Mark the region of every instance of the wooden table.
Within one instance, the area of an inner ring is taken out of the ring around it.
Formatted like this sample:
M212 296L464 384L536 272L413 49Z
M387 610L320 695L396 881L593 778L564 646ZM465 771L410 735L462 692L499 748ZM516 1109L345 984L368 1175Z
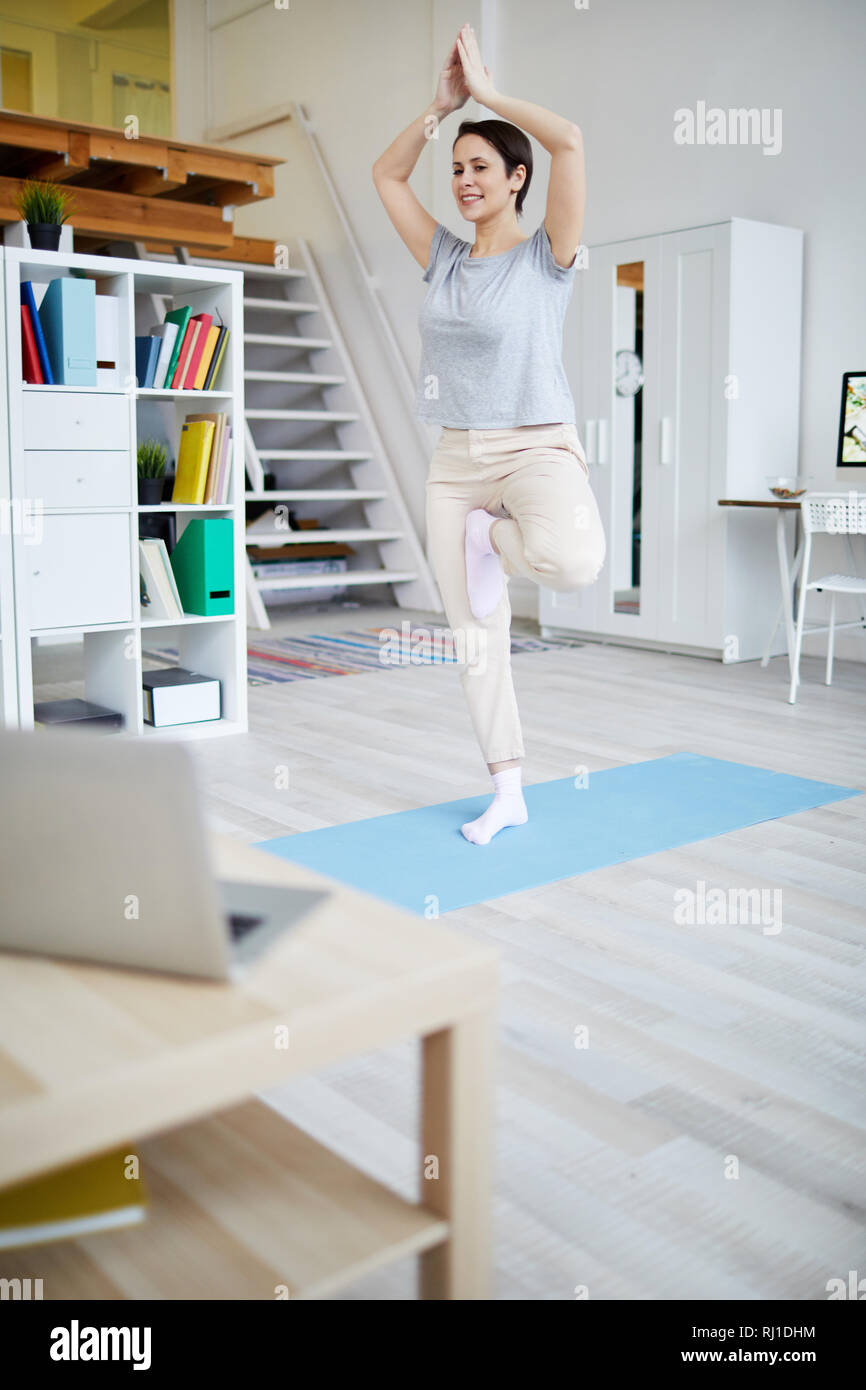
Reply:
M789 673L793 675L793 661L795 641L793 599L793 587L801 566L803 554L803 542L797 540L797 529L795 524L795 551L793 561L789 567L784 520L786 511L800 512L800 499L784 500L718 499L718 506L771 509L776 512L776 540L779 565L781 593L780 606L761 662L762 668L768 665L773 641L780 622L784 616L789 666Z
M42 1278L45 1298L273 1299L321 1297L392 1259L419 1253L422 1298L489 1298L491 1097L499 954L433 922L226 837L211 837L220 876L330 888L333 893L266 955L240 985L219 984L0 952L0 1187L122 1144L139 1156L152 1207L145 1225L46 1246L0 1252L0 1278ZM410 1037L421 1039L422 1087L418 1204L410 1203L335 1155L252 1096L273 1085ZM430 1155L438 1159L438 1178L429 1179Z

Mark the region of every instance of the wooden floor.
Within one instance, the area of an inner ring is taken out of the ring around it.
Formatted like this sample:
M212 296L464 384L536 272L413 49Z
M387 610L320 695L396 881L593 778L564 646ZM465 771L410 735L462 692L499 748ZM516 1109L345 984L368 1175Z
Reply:
M866 936L866 795L447 914L448 926L499 947L503 964L495 1202L497 1298L513 1300L627 1299L822 1300L828 1279L866 1273L866 1029L864 1023ZM831 689L822 685L823 661L806 657L799 703L790 707L784 661L725 666L706 660L587 643L578 649L516 655L513 662L527 750L523 781L529 784L686 750L865 789L866 665L838 662ZM211 824L248 842L483 792L489 784L453 667L409 668L250 689L250 736L193 743ZM266 1098L286 1116L407 1196L416 1194L417 1053L409 1044L286 1086ZM674 894L703 881L708 889L780 889L783 931L768 935L759 924L683 926L674 921ZM298 613L274 624L277 632L399 624L408 617L442 626L441 616L352 607L324 613ZM414 1298L414 1269L408 1261L352 1287L344 1299ZM275 768L289 767L289 790L275 790ZM574 1045L579 1029L588 1030L588 1047Z

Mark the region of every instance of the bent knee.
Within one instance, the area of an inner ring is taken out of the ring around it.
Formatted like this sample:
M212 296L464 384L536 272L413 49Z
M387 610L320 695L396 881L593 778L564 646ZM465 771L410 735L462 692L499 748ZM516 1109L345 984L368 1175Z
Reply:
M557 553L528 557L542 584L552 589L565 591L588 586L595 582L603 566L605 557L605 546L568 549Z

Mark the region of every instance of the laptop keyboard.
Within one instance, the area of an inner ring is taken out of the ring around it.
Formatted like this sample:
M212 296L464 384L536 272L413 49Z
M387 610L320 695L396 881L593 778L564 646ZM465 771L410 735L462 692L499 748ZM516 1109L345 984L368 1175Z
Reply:
M236 942L243 938L248 932L261 924L266 919L260 915L251 915L233 912L228 917L231 939Z

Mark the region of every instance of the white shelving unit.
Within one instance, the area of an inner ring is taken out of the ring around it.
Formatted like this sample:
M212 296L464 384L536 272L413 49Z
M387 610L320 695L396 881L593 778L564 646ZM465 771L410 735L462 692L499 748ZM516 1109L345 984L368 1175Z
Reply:
M17 668L15 634L15 611L12 554L12 537L17 518L11 503L11 481L10 468L7 393L0 388L0 727L15 727L18 722ZM0 383L7 381L5 334L0 334ZM5 265L0 258L0 294L4 293Z
M32 729L34 700L41 697L34 678L34 647L40 637L83 642L83 697L123 713L124 733L189 740L247 730L243 386L243 276L236 271L106 257L31 251L7 247L3 251L6 346L4 407L8 410L8 465L0 483L32 519L29 536L20 527L0 550L0 645L3 649L3 723ZM29 386L22 381L20 283L31 280L38 305L50 279L74 273L95 280L97 293L119 299L120 358L112 387ZM194 516L229 516L233 521L233 614L217 617L188 614L172 621L142 619L139 606L139 516L174 513L177 539ZM159 437L175 460L184 416L212 409L227 411L232 429L232 467L229 499L225 505L138 505L136 453L139 438ZM167 310L189 303L195 312L215 312L231 331L215 391L138 389L135 382L134 338L162 320ZM177 664L220 680L222 717L217 721L155 729L142 720L142 673L149 650L175 648ZM7 559L12 573L13 611L9 613ZM15 661L7 659L7 642L14 642Z

